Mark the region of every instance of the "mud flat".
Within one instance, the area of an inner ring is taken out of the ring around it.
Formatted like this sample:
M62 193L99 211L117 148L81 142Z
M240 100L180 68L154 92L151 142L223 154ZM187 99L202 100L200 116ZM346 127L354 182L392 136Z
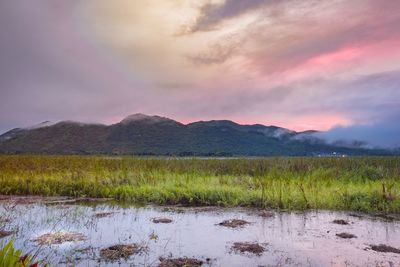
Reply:
M58 203L65 200L28 199L20 200L14 198L12 201L0 201L1 231L8 234L0 238L0 245L4 245L8 240L13 239L15 247L28 251L38 252L40 258L46 258L52 266L179 266L192 263L193 266L363 266L400 266L400 221L359 214L355 217L352 213L323 211L293 212L268 211L268 216L260 216L264 211L254 209L234 208L218 208L214 207L198 209L194 208L146 206L147 207L119 206L114 203L73 201L68 198L68 208L59 209L57 205L48 205L52 201Z

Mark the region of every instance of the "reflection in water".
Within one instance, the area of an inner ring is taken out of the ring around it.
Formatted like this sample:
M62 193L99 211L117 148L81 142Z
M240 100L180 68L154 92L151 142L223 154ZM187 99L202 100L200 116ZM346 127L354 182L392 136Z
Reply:
M385 244L400 248L400 223L384 221L366 217L354 217L341 212L311 211L303 213L299 212L277 212L271 217L265 218L258 215L256 211L247 209L227 209L181 208L177 211L160 207L122 207L110 204L88 205L53 205L33 204L12 206L3 201L0 205L0 218L9 218L10 222L2 222L2 229L15 231L14 235L0 240L1 246L11 238L15 240L15 246L26 251L39 251L41 258L45 258L55 265L63 265L91 266L95 265L110 266L130 265L135 266L158 266L160 257L191 257L203 260L211 259L208 264L212 266L363 266L400 266L400 255L392 253L380 253L368 249L370 244ZM135 243L148 248L147 252L132 256L128 260L114 263L101 260L99 256L100 249L113 245ZM64 243L60 245L39 246L31 240L41 235L58 231L81 233L87 237L85 241ZM233 242L257 242L265 246L266 252L259 256L248 254L238 254L231 250ZM234 229L216 225L224 220L241 219L252 223L242 228ZM169 218L173 221L167 224L153 223L152 218ZM358 238L342 239L335 235L343 232L354 234ZM350 225L339 225L331 223L335 219L342 219L350 221ZM103 216L97 215L108 212Z

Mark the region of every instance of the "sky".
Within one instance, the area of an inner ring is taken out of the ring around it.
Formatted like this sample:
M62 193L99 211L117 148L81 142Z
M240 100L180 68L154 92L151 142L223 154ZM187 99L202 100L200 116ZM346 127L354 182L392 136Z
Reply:
M33 125L43 121L73 120L86 122L115 123L130 114L137 113L166 116L185 123L200 120L227 119L246 124L276 125L299 131L310 129L328 131L326 136L332 139L342 138L361 139L380 145L400 145L400 0L245 0L99 0L95 1L61 0L5 0L0 2L0 133L13 128Z

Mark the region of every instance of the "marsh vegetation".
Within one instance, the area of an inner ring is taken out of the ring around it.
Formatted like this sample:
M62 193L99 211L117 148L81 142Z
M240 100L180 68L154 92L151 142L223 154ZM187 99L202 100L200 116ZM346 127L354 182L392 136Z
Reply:
M310 158L229 158L221 159L110 157L78 156L0 156L0 194L19 195L68 196L89 198L112 198L118 201L134 203L151 203L164 205L179 204L190 206L241 206L296 210L313 209L348 210L367 212L392 213L400 213L400 157Z

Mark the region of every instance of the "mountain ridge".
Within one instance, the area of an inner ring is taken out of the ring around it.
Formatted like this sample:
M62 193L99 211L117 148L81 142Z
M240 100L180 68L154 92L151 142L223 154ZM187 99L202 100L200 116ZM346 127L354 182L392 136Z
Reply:
M127 155L166 155L189 156L293 156L350 155L385 155L393 153L382 149L367 149L360 147L347 147L340 143L338 145L330 144L313 136L313 134L319 132L311 130L299 132L276 126L267 126L260 124L244 125L228 120L220 120L200 121L184 124L166 117L138 113L127 116L118 123L109 125L92 123L84 123L69 121L62 121L57 123L45 122L34 127L16 128L0 135L0 154L104 154Z

